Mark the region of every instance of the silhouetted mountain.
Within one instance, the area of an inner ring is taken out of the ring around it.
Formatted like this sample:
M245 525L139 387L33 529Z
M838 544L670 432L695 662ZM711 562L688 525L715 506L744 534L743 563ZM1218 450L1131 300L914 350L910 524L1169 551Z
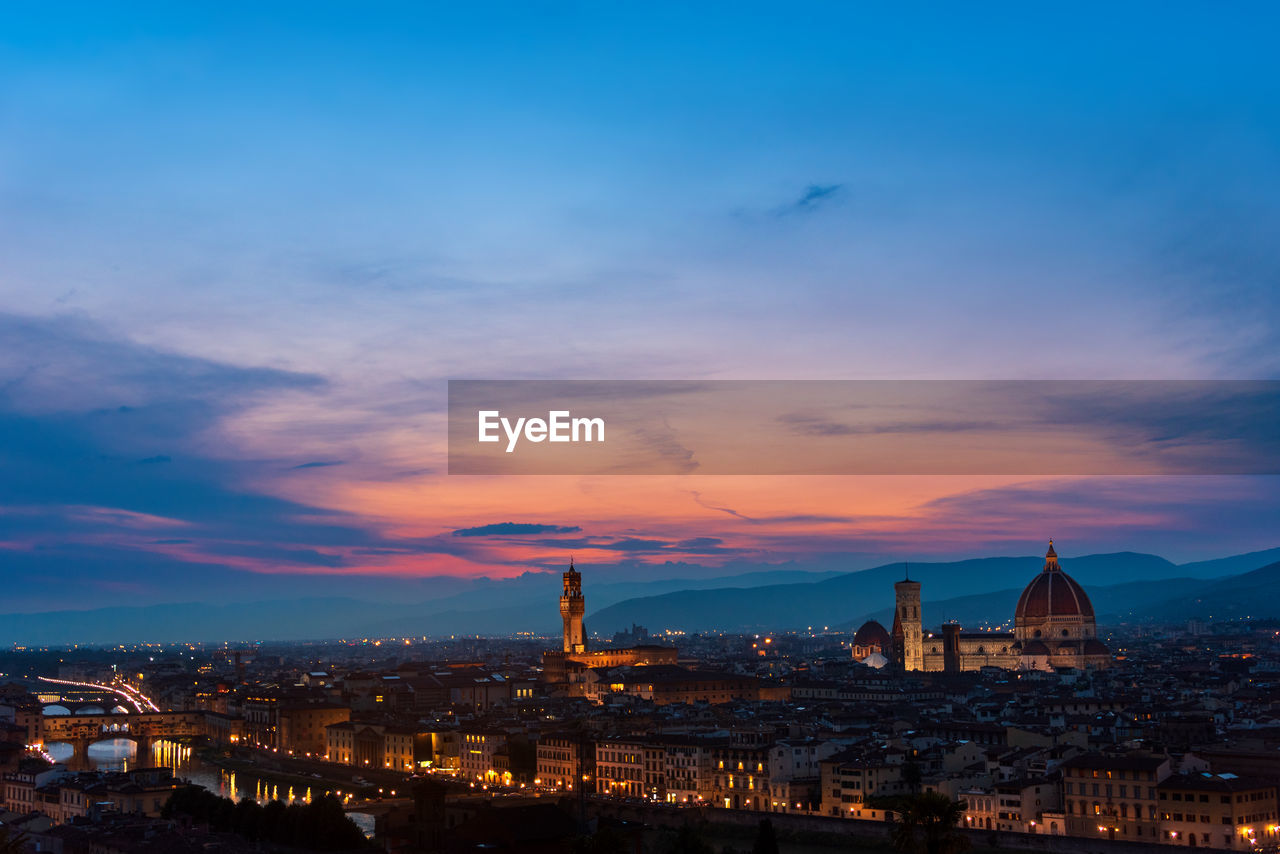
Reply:
M851 625L869 615L891 615L894 582L903 578L904 565L899 562L814 583L773 585L749 589L688 590L628 600L592 613L587 620L592 629L605 634L636 622L657 629L749 631ZM1155 607L1185 580L1188 593L1202 589L1188 575L1204 576L1269 558L1271 551L1179 566L1157 556L1130 552L1064 558L1062 566L1092 594L1098 589L1097 611L1115 616ZM1041 557L996 557L944 563L911 563L910 578L923 582L923 600L948 613L937 616L975 623L1005 621L1012 615L1018 593L1043 565ZM1119 586L1114 598L1101 588Z
M372 620L387 605L343 598L312 598L215 606L194 603L5 615L0 618L0 644L21 644L39 646L77 643L83 645L140 642L317 639L353 636L359 623Z
M348 597L321 597L216 605L192 603L0 615L0 644L55 645L155 641L292 640L374 636L507 635L523 631L551 634L559 631L559 574L532 571L516 579L477 581L472 589L431 601L374 602ZM587 631L605 636L638 622L656 632L669 629L775 630L813 626L852 627L873 616L888 624L895 582L903 577L904 564L896 563L856 572L839 574L783 569L716 578L625 581L612 573L599 573L614 580L586 584L590 606L636 591L659 594L623 599L589 614ZM1280 603L1280 562L1257 568L1254 562L1274 557L1280 550L1177 566L1152 554L1122 553L1065 558L1062 566L1087 588L1102 623L1141 619L1182 620L1191 617L1257 616L1264 603ZM961 561L911 564L910 576L922 582L927 625L937 625L949 618L970 625L1008 621L1022 587L1041 569L1042 557L996 557ZM1208 579L1214 573L1253 565L1252 572Z
M721 572L704 577L692 575L698 567L681 564L670 564L654 568L624 564L583 566L592 607L601 608L631 598L656 595L677 590L718 588L730 586L747 588L782 583L804 583L824 580L844 574L832 571L810 571L798 569L777 569L757 570L754 565L743 565L748 571L733 573ZM485 612L512 606L526 607L530 601L555 601L560 594L562 580L560 572L528 572L509 580L479 579L470 589L435 599L425 606L428 612ZM388 622L383 628L394 634L401 631L413 633L414 629L398 622ZM679 574L663 576L663 572Z
M184 603L0 615L0 644L48 645L178 641L279 640L465 634L508 635L516 631L559 632L560 621L556 604L562 582L559 573L532 572L507 580L474 579L470 590L455 594L456 585L443 586L453 595L422 601L401 599L393 603L344 597L269 600L230 604ZM608 602L657 591L721 585L729 581L746 586L786 580L809 581L825 579L835 573L784 569L696 579L682 577L598 584L591 590L593 598ZM440 586L436 579L425 579L421 585L424 597ZM529 608L529 602L545 603L543 608Z
M1275 548L1222 558L1179 564L1179 575L1192 578L1224 577L1248 572L1268 565L1280 560L1280 548Z
M1165 590L1160 602L1148 609L1148 615L1154 619L1172 621L1194 618L1207 619L1232 619L1250 617L1280 617L1280 561L1249 572L1217 580L1190 595L1176 596Z
M908 570L912 579L922 581L924 595L935 600L1021 588L1042 567L1042 557L998 557L939 563L890 564L815 583L772 585L753 589L729 588L697 591L689 590L629 600L594 612L587 619L593 630L607 633L635 622L656 630L749 630L817 627L844 625L855 615L892 609L893 586ZM1175 565L1157 556L1132 553L1084 556L1070 561L1069 572L1086 586L1093 580L1160 578L1176 571Z
M1173 597L1178 601L1199 595L1216 583L1213 579L1172 578L1161 580L1157 586L1146 580L1114 585L1092 586L1086 589L1099 622L1104 625L1149 620ZM926 628L938 628L943 622L954 620L967 627L987 626L991 627L1010 626L1022 587L942 600L922 599L922 611ZM893 620L892 606L863 615L838 627L842 629L855 629L871 618L888 626Z

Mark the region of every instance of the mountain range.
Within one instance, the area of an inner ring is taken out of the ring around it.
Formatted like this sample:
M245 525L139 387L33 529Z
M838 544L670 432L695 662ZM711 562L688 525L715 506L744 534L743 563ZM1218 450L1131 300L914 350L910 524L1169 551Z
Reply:
M965 625L998 625L1010 620L1021 588L1041 569L1040 557L989 557L961 561L882 565L854 572L812 571L791 568L755 569L732 575L630 579L616 569L594 580L591 567L584 570L588 631L604 637L637 623L655 631L774 631L809 628L852 628L873 617L888 625L892 613L893 583L908 574L921 583L926 626L953 619ZM369 601L354 597L313 597L215 605L191 603L0 615L0 644L50 645L177 641L278 640L406 636L552 634L559 632L558 598L561 584L559 573L530 572L509 580L480 580L459 592L454 584L445 595L430 598L425 583L423 601ZM1063 568L1085 587L1102 624L1150 620L1181 621L1192 618L1280 617L1280 601L1280 550L1276 549L1178 565L1156 555L1127 552L1063 558Z

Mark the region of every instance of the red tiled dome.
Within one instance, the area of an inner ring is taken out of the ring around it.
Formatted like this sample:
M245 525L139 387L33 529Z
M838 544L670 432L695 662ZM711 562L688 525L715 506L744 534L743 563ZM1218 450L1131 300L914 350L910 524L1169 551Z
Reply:
M1014 620L1038 619L1054 616L1079 616L1092 619L1095 615L1092 606L1082 587L1059 567L1056 554L1050 544L1043 571L1030 582L1024 590L1018 602Z
M1084 652L1087 655L1101 655L1110 656L1111 654L1107 646L1097 639L1090 639L1085 643Z
M891 649L891 638L887 630L878 621L872 620L863 624L856 632L854 636L855 645L868 646L878 645L883 652Z

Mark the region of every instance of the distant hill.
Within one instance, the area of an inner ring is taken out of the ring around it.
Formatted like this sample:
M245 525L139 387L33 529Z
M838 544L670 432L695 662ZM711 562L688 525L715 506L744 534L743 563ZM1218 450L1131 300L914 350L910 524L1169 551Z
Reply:
M1115 585L1091 586L1086 589L1099 622L1105 625L1151 619L1174 597L1178 601L1197 596L1214 585L1214 580L1185 578L1162 579L1157 586L1145 580ZM1013 616L1022 587L942 600L921 599L926 627L934 628L949 620L957 621L964 626L999 625L1007 623ZM889 627L893 614L891 606L858 617L841 625L842 629L855 629L871 618Z
M72 644L91 645L136 642L310 639L352 636L358 622L372 620L385 605L344 598L306 598L212 606L201 603L178 603L157 606L115 607L80 611L64 611L29 614L11 614L0 617L0 645L44 646Z
M634 622L656 629L747 631L856 626L872 615L884 622L892 613L893 583L903 578L904 564L896 563L813 583L773 585L749 589L687 590L623 601L590 614L587 625L604 634ZM1130 552L1065 558L1062 566L1088 590L1100 617L1116 620L1175 613L1177 609L1166 601L1182 602L1214 587L1205 576L1259 564L1280 549L1179 566L1157 556ZM1044 563L1041 557L1008 558L999 557L952 562L910 564L910 576L923 583L922 598L932 615L926 619L940 623L946 618L971 623L1006 621L1012 615L1018 594Z
M230 604L181 603L0 615L0 645L87 645L138 642L318 639L348 637L471 634L508 635L518 631L559 632L560 620L556 604L562 582L559 573L529 573L516 578L501 580L477 579L470 590L423 601L369 601L351 597L321 597L267 600ZM730 582L747 587L787 580L793 582L823 580L838 573L784 569L704 578L684 577L601 583L589 588L594 601L615 601L638 595L692 587L721 585ZM430 579L423 586L424 595L435 582ZM529 608L529 602L545 603L541 608Z
M471 589L426 601L375 602L352 597L315 597L217 605L191 603L0 615L0 645L104 644L147 641L297 640L379 636L506 635L521 631L551 634L559 631L559 574L529 572L517 579L477 581ZM850 573L810 572L794 569L755 571L727 577L619 580L616 572L594 583L587 574L587 604L598 607L586 619L588 632L607 636L636 622L656 632L666 629L754 631L825 626L854 628L871 616L889 624L894 582L903 577L904 564L896 563ZM1157 556L1126 552L1063 559L1063 567L1087 588L1101 623L1140 619L1179 621L1192 617L1264 616L1257 611L1273 606L1280 617L1280 548L1263 552L1177 566ZM953 619L969 625L1001 623L1011 617L1018 594L1043 564L1040 557L994 557L961 561L910 564L911 577L922 582L927 625Z
M716 630L802 629L811 626L835 626L847 624L854 615L892 609L893 583L904 578L904 563L894 563L818 582L764 586L748 590L734 587L711 590L687 590L624 601L590 614L587 623L595 631L607 633L635 622L653 629ZM941 600L1012 589L1020 590L1044 563L1041 557L993 557L951 562L909 564L910 578L921 581L926 599ZM1106 581L1156 579L1176 574L1177 566L1159 556L1125 552L1081 557L1070 560L1068 570L1085 586Z
M1280 561L1280 548L1265 550L1209 560L1186 563L1179 565L1179 576L1199 578L1222 577L1245 573Z
M1231 619L1251 617L1280 617L1280 560L1252 571L1217 580L1188 595L1179 596L1166 594L1162 601L1152 606L1147 612L1151 618L1161 620L1183 620L1192 618L1211 619Z

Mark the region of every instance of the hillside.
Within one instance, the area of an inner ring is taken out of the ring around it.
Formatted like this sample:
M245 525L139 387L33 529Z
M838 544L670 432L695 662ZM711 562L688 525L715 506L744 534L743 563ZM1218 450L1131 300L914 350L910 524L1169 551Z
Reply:
M588 615L588 628L603 635L634 622L658 629L746 631L856 626L872 615L883 621L891 616L894 582L903 578L903 564L891 564L814 583L772 585L749 589L686 590L623 601ZM1242 595L1249 585L1266 590L1273 580L1262 568L1236 577L1213 579L1204 576L1264 562L1278 550L1178 566L1158 556L1128 552L1084 556L1063 560L1063 567L1087 589L1103 622L1151 618L1183 619L1185 615L1225 614L1245 602L1271 601L1280 603L1280 599ZM910 564L910 577L923 583L922 596L934 623L953 618L970 624L1003 622L1012 615L1018 594L1041 567L1044 559L997 557L954 562Z

